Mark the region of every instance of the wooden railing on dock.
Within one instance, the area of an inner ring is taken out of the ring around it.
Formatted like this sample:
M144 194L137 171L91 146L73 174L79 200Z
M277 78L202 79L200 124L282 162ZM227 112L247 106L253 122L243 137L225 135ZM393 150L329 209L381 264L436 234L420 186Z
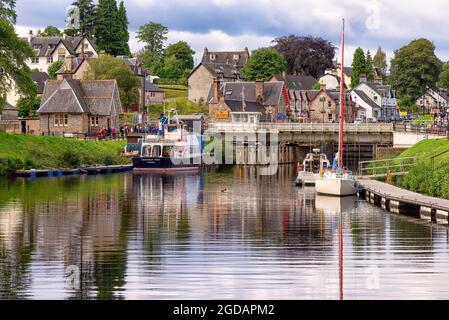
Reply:
M358 177L366 179L371 179L387 177L387 175L391 174L391 176L398 176L407 174L410 168L415 165L416 159L413 157L405 157L403 158L399 158L380 160L369 161L359 162L359 168Z

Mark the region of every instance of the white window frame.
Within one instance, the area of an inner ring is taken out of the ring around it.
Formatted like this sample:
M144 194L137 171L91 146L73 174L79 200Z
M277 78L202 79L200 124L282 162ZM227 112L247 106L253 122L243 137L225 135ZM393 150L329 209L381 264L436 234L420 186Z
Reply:
M31 63L34 64L39 64L39 57L32 57L31 59Z
M53 56L48 56L47 59L47 63L53 63Z
M90 123L92 127L99 127L99 117L97 116L91 116L90 119Z

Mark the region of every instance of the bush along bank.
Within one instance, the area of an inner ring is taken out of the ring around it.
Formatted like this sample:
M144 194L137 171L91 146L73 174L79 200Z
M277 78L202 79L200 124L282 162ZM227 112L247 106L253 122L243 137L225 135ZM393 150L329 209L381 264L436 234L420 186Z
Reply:
M0 175L7 175L21 169L56 169L54 168L68 169L79 168L82 164L91 165L109 165L128 164L129 160L120 156L120 153L126 145L126 141L92 141L76 140L59 137L0 134Z

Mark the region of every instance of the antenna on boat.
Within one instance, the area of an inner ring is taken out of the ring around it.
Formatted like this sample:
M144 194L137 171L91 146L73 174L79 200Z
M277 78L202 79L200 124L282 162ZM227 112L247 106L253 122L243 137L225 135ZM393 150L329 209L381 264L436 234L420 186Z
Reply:
M345 35L345 20L343 17L342 22L342 37L341 41L342 45L341 50L341 74L340 97L340 124L339 137L338 160L338 166L341 170L343 167L344 142L344 134L345 112L345 80L344 61L344 57Z

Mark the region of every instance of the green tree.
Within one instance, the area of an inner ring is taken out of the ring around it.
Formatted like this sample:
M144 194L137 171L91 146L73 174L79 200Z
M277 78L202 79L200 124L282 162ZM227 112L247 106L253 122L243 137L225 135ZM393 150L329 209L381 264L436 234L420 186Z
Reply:
M56 72L63 66L64 62L60 60L53 62L49 67L48 66L47 72L51 79L56 79L57 77Z
M194 61L193 56L195 53L187 42L183 41L181 41L171 44L165 49L164 54L166 57L175 56L182 64L182 69L185 70L192 70L194 65Z
M95 33L96 21L96 6L94 5L92 0L77 0L71 4L79 8L79 17L73 17L78 19L78 26L71 29L72 36L81 36L83 39L83 43L85 38L93 37ZM81 55L84 56L84 46L81 47L82 50ZM76 21L72 21L73 24Z
M0 19L5 19L14 24L16 23L16 20L17 16L15 10L16 1L14 0L0 0Z
M281 73L285 70L286 62L282 54L273 48L260 48L253 51L252 54L244 68L242 70L243 75L246 80L253 81L257 79L267 80L272 75Z
M442 71L439 76L439 80L438 85L440 88L445 88L449 90L449 62L445 62L442 67Z
M156 69L156 74L160 77L165 79L169 79L173 80L180 79L184 74L183 62L176 57L175 55L171 55L164 58L164 61L160 68Z
M124 54L122 40L122 27L120 22L116 0L99 0L97 11L96 30L95 29L96 39L96 43L99 50L113 56L122 55Z
M150 21L150 22L144 25L140 26L139 30L136 37L138 41L144 43L144 48L139 55L145 67L150 69L153 71L154 66L161 62L163 59L164 42L167 40L166 34L167 36L168 31L167 27L166 27L161 24Z
M41 101L41 97L35 96L31 97L22 97L17 101L16 106L18 110L19 114L19 117L33 117L37 116L36 111L39 109Z
M62 36L62 32L56 27L52 26L47 26L43 31L39 30L38 29L37 36L46 37L50 37L54 36L55 37Z
M0 106L4 105L6 94L14 88L22 96L34 96L36 93L36 87L31 78L31 69L26 65L26 60L34 56L33 51L28 42L19 38L11 21L15 21L16 16L14 10L15 1L6 1L0 0L0 88Z
M394 57L391 62L390 73L390 81L396 90L398 97L409 96L412 100L416 100L420 96L424 94L428 87L433 88L436 86L441 70L442 63L435 54L435 47L433 43L426 39L420 39L414 40L407 45L396 51Z
M116 79L119 87L121 101L123 105L128 106L135 104L139 101L139 90L141 83L138 77L137 78L123 61L106 54L101 54L98 58L90 60L89 67L85 74L85 79L96 80L105 80Z
M129 38L130 40L129 32L128 28L129 22L127 15L127 12L123 1L121 1L119 7L118 12L118 16L121 28L121 42L122 48L121 50L123 54L127 56L131 55L130 49L129 46Z
M366 56L366 64L365 66L367 79L371 82L374 78L374 74L373 59L372 59L370 51L368 49Z
M365 74L366 74L366 60L365 55L363 49L359 47L355 50L353 58L352 67L351 84L352 88L355 88L360 82L360 75Z
M384 79L386 78L387 68L387 60L386 53L381 49L383 48L379 47L373 59L373 64L374 68L378 68L380 71Z

